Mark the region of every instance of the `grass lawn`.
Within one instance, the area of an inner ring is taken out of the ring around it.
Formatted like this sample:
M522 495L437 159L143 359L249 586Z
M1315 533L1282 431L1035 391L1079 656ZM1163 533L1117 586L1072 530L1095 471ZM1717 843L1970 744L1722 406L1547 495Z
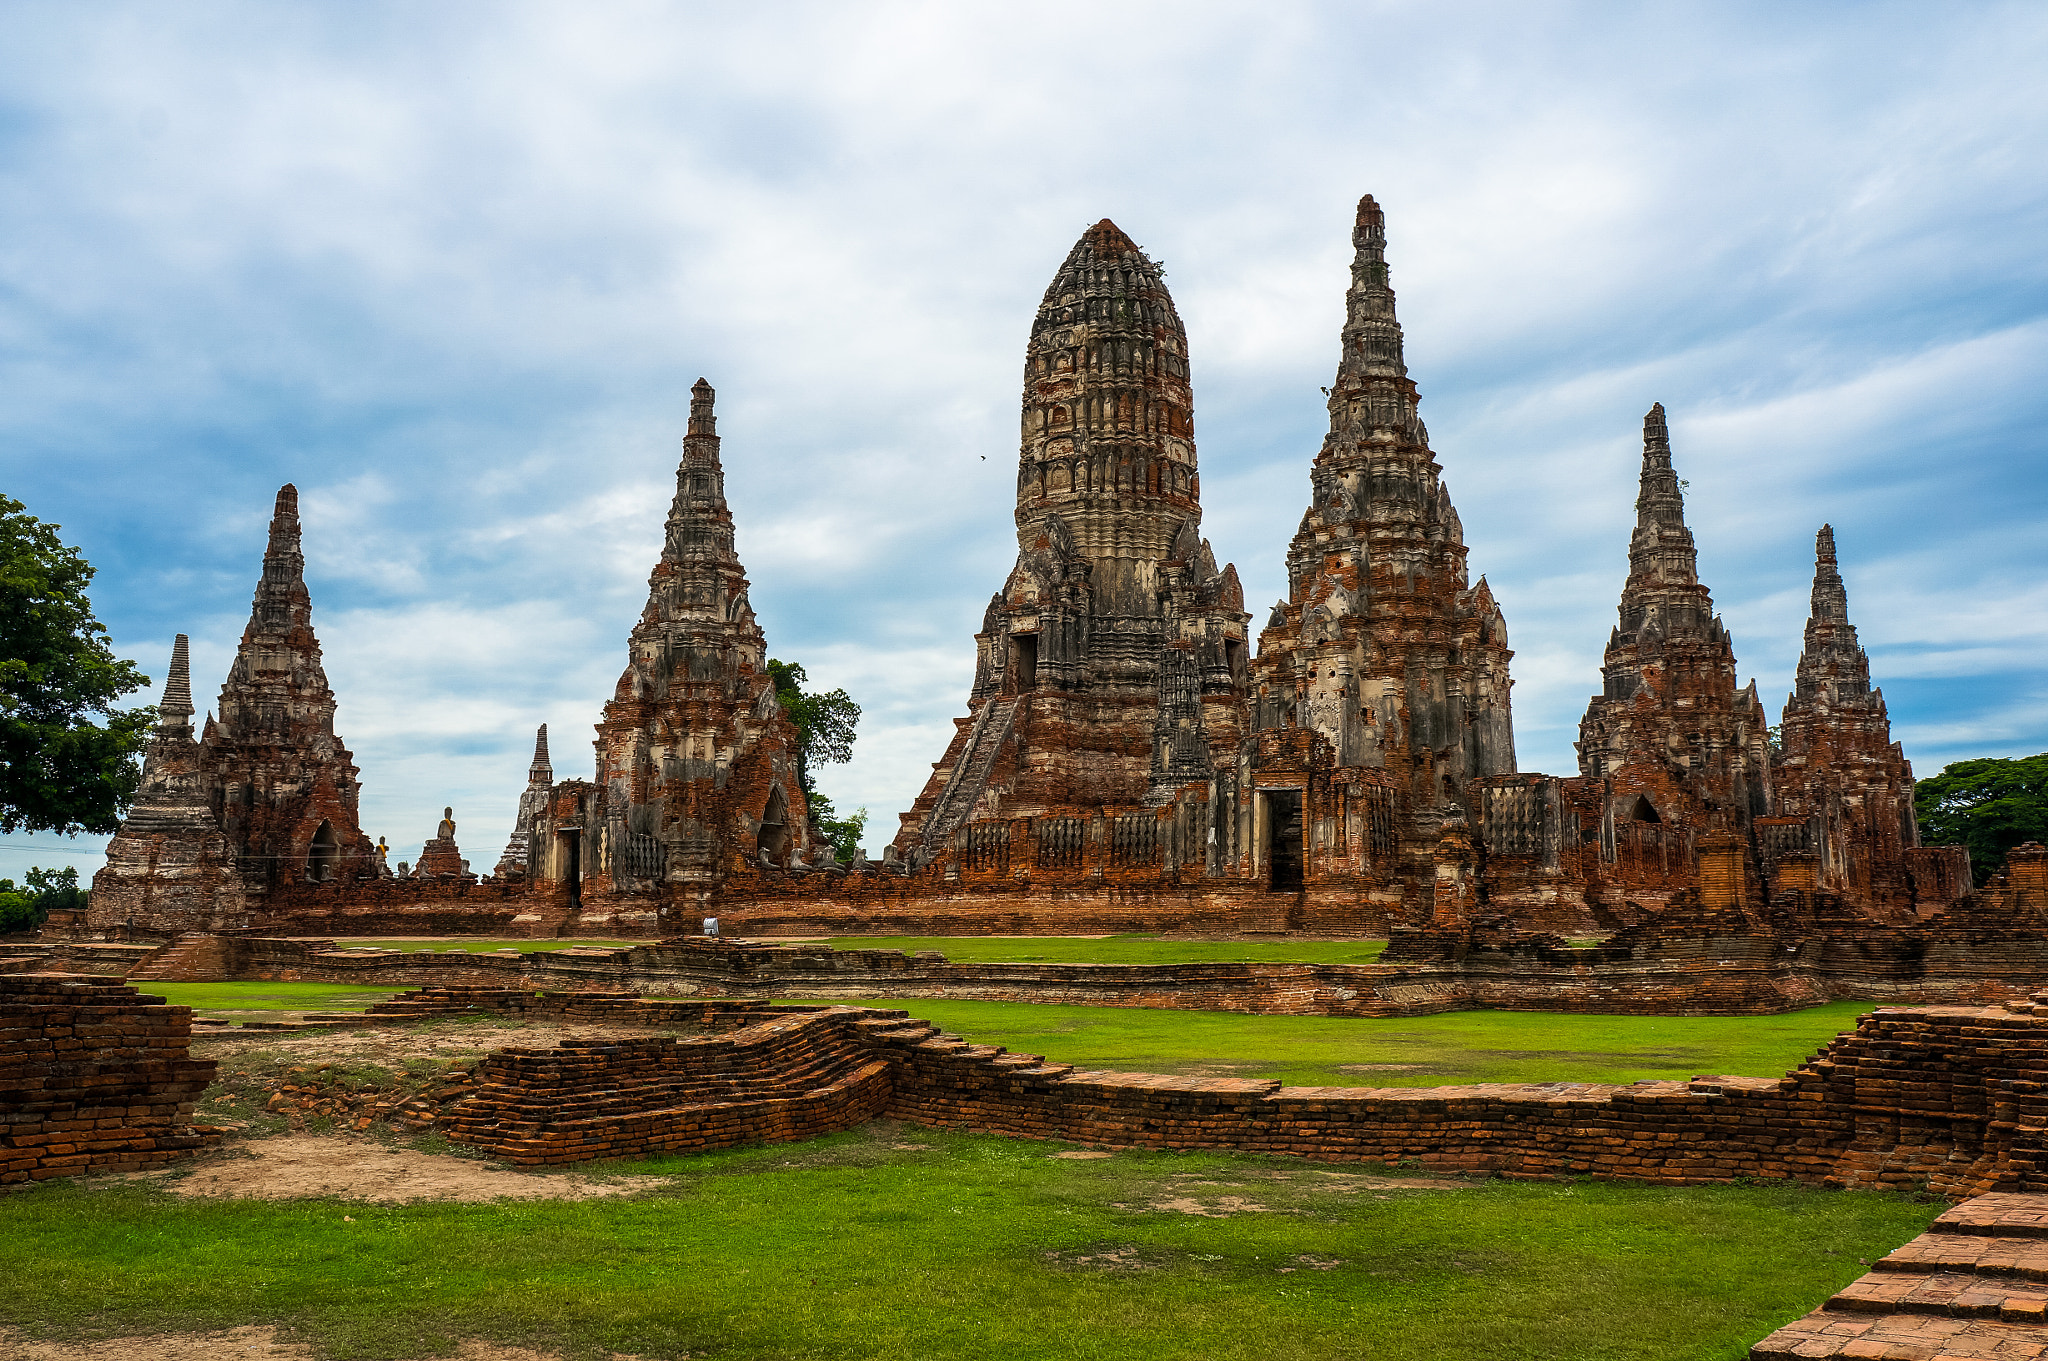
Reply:
M135 984L143 994L164 996L169 1004L186 1006L201 1014L290 1011L362 1012L375 1003L397 996L403 989L389 987L369 989L361 985L308 982L264 982L260 981L194 982L147 981Z
M510 949L522 952L553 951L574 948L620 948L650 942L619 940L568 939L484 939L463 937L431 939L361 939L341 937L333 939L337 949L374 948L412 952L458 950L470 953L486 953Z
M1431 1086L1486 1082L1627 1082L1715 1073L1769 1077L1785 1074L1876 1004L1837 1002L1773 1017L1649 1017L1507 1012L1463 1012L1424 1017L1379 1019L1300 1017L908 998L866 1004L901 1007L965 1038L1088 1068L1209 1076L1270 1078L1305 1086Z
M1089 1162L1052 1158L1060 1146L881 1124L807 1143L629 1165L673 1180L625 1199L390 1206L323 1200L280 1202L180 1200L148 1184L46 1184L0 1202L0 1318L44 1336L74 1338L275 1323L332 1358L418 1358L472 1337L594 1358L612 1350L652 1358L973 1358L977 1361L1472 1361L1738 1361L1757 1338L1819 1304L1873 1259L1917 1234L1943 1206L1902 1196L1753 1186L1657 1189L1586 1183L1472 1182L1434 1191L1372 1184L1359 1169L1229 1155L1128 1152Z
M988 937L905 937L833 938L834 949L938 950L955 962L1018 962L1156 964L1195 962L1294 962L1360 964L1375 963L1388 942L1383 940L1218 942L1163 940L1144 935L1122 935L1103 938L1069 937L994 938Z

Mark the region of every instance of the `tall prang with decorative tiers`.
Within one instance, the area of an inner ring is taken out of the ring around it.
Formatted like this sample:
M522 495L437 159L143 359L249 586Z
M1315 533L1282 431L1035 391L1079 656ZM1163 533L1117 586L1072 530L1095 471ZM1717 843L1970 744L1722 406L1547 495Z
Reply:
M1200 531L1201 513L1187 339L1160 268L1106 218L1085 232L1060 267L1034 318L1025 359L1016 513L1019 559L983 615L968 714L901 827L896 846L909 859L931 859L968 822L1117 806L1161 806L1187 795L1204 801L1215 768L1232 759L1241 736L1247 617L1234 567L1220 567Z

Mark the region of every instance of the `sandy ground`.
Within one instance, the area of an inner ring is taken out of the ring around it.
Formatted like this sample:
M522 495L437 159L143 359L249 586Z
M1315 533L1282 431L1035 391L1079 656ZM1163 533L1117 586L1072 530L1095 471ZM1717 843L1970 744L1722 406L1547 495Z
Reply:
M239 1141L221 1151L167 1171L124 1174L119 1180L158 1180L169 1193L191 1197L273 1199L325 1196L372 1203L549 1198L571 1200L626 1194L667 1183L667 1178L625 1175L596 1178L569 1173L522 1173L479 1160L395 1148L369 1139L284 1135Z
M316 1354L305 1344L279 1339L275 1328L247 1326L213 1333L143 1335L80 1343L45 1343L26 1340L13 1329L0 1327L0 1345L8 1361L311 1361ZM454 1355L457 1361L559 1361L553 1354L471 1340L461 1343ZM615 1353L614 1361L638 1361Z
M470 1059L499 1048L552 1048L564 1040L607 1040L630 1036L636 1038L686 1033L658 1028L624 1028L614 1025L541 1023L506 1025L485 1021L454 1020L442 1023L398 1028L367 1028L361 1031L329 1030L295 1033L227 1031L194 1031L191 1049L194 1057L224 1058L257 1050L271 1051L310 1064L334 1062L390 1063L408 1058Z

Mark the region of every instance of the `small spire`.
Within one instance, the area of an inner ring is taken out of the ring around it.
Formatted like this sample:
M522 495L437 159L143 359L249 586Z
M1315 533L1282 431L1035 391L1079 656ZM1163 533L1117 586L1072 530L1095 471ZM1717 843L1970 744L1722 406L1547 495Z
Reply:
M301 546L301 528L299 516L298 493L295 485L287 483L277 493L265 556L266 580L273 580L271 570L273 562L293 579L302 578L304 563Z
M1816 537L1816 565L1811 597L1810 622L1848 624L1848 609L1845 584L1839 573L1835 543L1831 526L1823 525Z
M176 635L169 672L160 706L160 728L189 728L191 719L195 711L190 690L188 636L181 633Z
M716 439L715 389L701 376L692 387L690 412L687 434L692 439Z
M546 723L538 727L532 762L529 771L529 784L534 785L550 785L554 782L550 759Z
M1345 394L1366 379L1406 378L1403 336L1396 314L1395 299L1385 252L1386 238L1384 213L1370 194L1359 200L1352 239L1355 247L1337 386L1331 397L1333 411L1346 400ZM1412 408L1406 415L1413 422Z
M1644 417L1642 466L1637 507L1639 528L1655 525L1666 528L1682 528L1684 524L1682 492L1672 462L1672 452L1665 411L1659 402Z

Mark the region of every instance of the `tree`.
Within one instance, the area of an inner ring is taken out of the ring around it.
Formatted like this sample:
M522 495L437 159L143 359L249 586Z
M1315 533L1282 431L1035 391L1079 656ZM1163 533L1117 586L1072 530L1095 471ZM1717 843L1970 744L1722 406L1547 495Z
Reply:
M85 908L88 895L78 887L78 870L68 866L60 870L47 870L34 866L27 871L25 886L17 887L11 879L0 879L0 934L24 931L40 925L53 910L76 910Z
M0 832L113 833L136 790L140 774L137 759L156 714L153 708L113 709L114 700L151 682L132 663L115 658L85 592L95 570L57 537L57 528L26 514L24 504L0 495L0 759Z
M2000 866L2007 851L2026 841L2048 842L2048 752L2025 758L1983 758L1952 763L1938 774L1916 783L1915 808L1923 844L1962 844L1970 850L1975 881L1980 888Z
M807 675L802 665L770 659L767 664L779 702L797 730L799 779L812 826L834 846L839 860L850 861L867 819L865 807L848 819L839 819L831 801L816 790L813 777L815 766L849 761L862 708L841 688L828 692L806 692Z

